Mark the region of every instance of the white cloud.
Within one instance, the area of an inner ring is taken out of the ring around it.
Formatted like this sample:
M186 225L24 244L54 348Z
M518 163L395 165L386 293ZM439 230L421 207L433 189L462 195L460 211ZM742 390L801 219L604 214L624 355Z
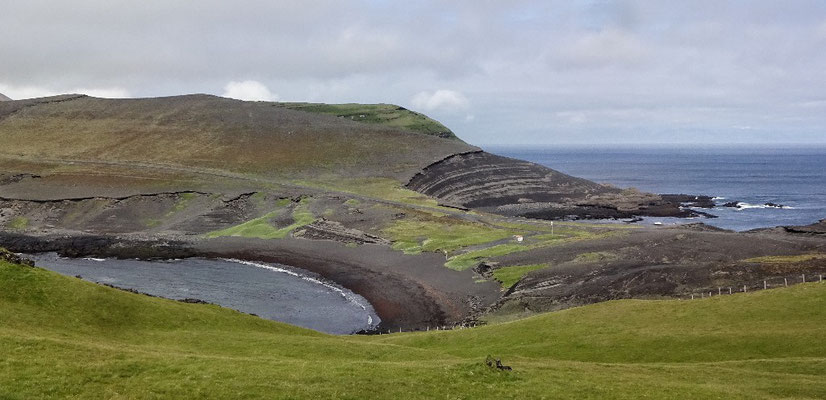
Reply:
M257 81L247 80L245 81L230 81L224 88L224 92L222 96L239 100L256 101L277 101L279 97L278 95L273 93L264 85Z
M52 96L63 94L84 94L95 97L108 98L126 98L130 97L130 93L126 89L114 87L104 88L76 88L55 90L50 88L31 86L13 86L0 83L0 92L11 98L16 100Z
M417 94L410 100L414 108L425 111L434 111L434 110L450 112L454 112L467 109L469 106L469 102L466 96L459 92L451 90L441 89L434 92L430 92L424 91Z

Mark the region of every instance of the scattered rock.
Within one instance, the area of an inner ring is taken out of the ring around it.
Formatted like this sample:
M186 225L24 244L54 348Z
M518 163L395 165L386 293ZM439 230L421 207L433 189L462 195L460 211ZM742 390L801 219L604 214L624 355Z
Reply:
M739 201L734 201L732 202L728 202L723 204L722 207L735 208L739 208L743 207L741 206Z
M712 197L703 195L672 194L662 194L661 196L664 201L679 204L683 207L710 208L714 208L715 204Z
M355 244L359 245L368 244L378 244L390 246L391 242L386 239L355 229L344 227L341 223L334 221L330 221L323 218L293 232L293 237L300 238L318 240L331 240L349 244Z
M9 263L27 266L34 267L35 265L34 261L20 256L7 250L0 248L0 261L4 261Z
M186 298L178 300L180 302L194 304L212 304L208 302L200 299L192 298Z
M493 369L494 368L500 370L507 371L511 371L512 367L504 365L503 365L500 359L495 359L491 356L489 354L486 358L485 363L488 367Z

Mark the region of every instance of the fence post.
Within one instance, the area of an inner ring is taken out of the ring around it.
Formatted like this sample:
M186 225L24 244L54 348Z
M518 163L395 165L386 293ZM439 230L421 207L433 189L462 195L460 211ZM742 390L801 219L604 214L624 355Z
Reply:
M767 283L764 279L764 290L767 289Z
M803 283L806 283L805 274L802 274L802 279Z
M732 288L731 287L727 288L729 289L729 293L730 295L733 294Z
M824 281L823 280L823 275L821 274L820 273L819 278L820 282Z
M788 282L787 278L784 277L784 286L786 287L788 286Z
M694 294L691 294L691 299L694 300Z
M746 293L747 291L746 285L744 285L743 288L743 292Z
M721 289L722 288L718 287L718 295L721 295Z

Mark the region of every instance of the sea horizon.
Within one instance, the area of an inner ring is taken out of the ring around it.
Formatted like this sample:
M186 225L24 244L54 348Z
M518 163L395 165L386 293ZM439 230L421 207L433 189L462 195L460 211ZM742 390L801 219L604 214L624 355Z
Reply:
M717 207L710 210L700 209L718 218L679 219L675 218L645 218L644 223L678 223L701 222L722 228L740 231L778 226L807 225L826 218L826 146L796 145L773 146L762 144L747 146L705 144L696 146L670 145L637 146L589 145L516 146L485 147L486 151L505 156L534 162L570 175L624 188L633 188L653 193L703 195L714 197ZM728 202L740 202L740 207L722 207ZM784 208L774 208L766 204L780 204Z

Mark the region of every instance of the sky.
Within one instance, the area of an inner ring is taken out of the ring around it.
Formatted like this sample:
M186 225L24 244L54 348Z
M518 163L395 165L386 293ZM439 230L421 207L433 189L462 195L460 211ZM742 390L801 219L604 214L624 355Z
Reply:
M826 0L748 0L636 1L582 0L506 1L466 0L444 1L334 0L276 1L78 0L61 2L38 0L4 0L0 17L0 93L16 99L64 93L84 93L100 97L147 97L202 93L249 100L326 102L393 103L424 113L444 123L465 140L478 145L709 144L826 144Z

